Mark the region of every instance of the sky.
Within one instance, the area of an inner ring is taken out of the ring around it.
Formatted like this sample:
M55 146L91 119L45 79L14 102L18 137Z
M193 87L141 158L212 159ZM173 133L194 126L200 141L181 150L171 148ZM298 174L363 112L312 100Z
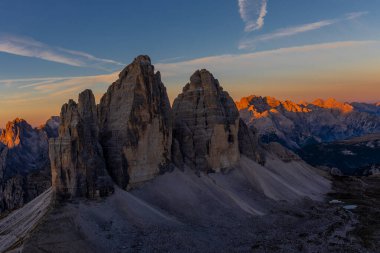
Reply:
M136 1L114 0L68 0L62 1L40 0L0 0L0 129L8 121L18 117L23 118L35 126L41 125L52 115L58 115L62 104L71 98L76 100L79 92L87 88L93 89L98 101L109 85L117 79L118 73L138 55L145 54L150 56L156 70L160 71L171 101L179 94L193 72L198 69L207 68L220 82L224 89L236 100L252 94L292 100L296 102L333 97L341 101L380 102L380 1L376 0L217 0L157 0Z

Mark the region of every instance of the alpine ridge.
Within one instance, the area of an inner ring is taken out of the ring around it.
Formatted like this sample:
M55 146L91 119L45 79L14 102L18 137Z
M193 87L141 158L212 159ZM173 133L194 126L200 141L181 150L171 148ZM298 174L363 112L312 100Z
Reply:
M263 97L253 95L242 99L236 103L241 117L249 127L254 126L257 130L261 140L265 142L277 141L292 149L299 149L305 146L313 143L328 142L379 132L380 130L380 118L378 108L375 104L355 103L343 103L331 98L326 100L318 99L311 103L304 102L300 103L295 103L291 101L281 101L271 97Z
M47 121L45 125L35 129L24 120L19 118L7 123L6 128L1 130L0 141L0 213L13 210L22 206L37 196L50 187L51 183L50 168L50 164L48 154L48 138L52 135L56 135L57 131L57 125L59 121L59 117L53 117Z

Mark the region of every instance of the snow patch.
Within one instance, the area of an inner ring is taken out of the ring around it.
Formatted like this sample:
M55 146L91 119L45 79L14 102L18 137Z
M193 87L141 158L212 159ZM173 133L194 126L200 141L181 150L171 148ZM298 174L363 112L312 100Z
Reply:
M355 156L356 154L349 150L344 150L340 152L344 155L346 155Z

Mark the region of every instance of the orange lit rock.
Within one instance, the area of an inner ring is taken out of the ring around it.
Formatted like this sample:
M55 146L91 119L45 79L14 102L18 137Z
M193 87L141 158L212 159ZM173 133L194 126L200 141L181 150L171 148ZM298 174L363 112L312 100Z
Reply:
M288 100L281 101L271 97L262 97L253 95L242 99L236 103L239 108L239 112L241 117L248 126L254 126L258 131L258 133L265 142L278 141L291 148L300 148L300 146L315 142L336 140L369 133L374 133L380 131L380 112L374 104L356 103L343 103L331 98L326 100L321 99L317 99L312 103L302 102L298 104Z
M6 129L1 130L0 139L0 214L4 211L10 211L20 207L37 196L50 187L51 183L50 172L50 166L48 154L48 135L45 129L46 124L51 124L49 131L53 134L57 132L57 128L54 128L54 124L50 120L41 128L34 128L24 120L18 118L6 124Z
M330 98L326 100L319 99L315 100L312 104L322 108L330 109L334 109L339 110L344 113L348 113L353 111L353 106L347 103L343 103L338 101L333 98Z

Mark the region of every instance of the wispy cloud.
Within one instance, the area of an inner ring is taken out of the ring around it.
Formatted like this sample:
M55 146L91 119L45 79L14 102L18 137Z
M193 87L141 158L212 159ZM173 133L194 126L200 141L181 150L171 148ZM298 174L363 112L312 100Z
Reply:
M355 12L346 14L343 18L331 19L323 20L311 23L304 24L285 28L279 29L271 33L261 35L254 38L246 38L242 40L239 44L239 49L254 49L257 43L271 40L286 37L292 36L311 31L316 30L333 25L334 24L345 21L356 19L368 13L369 12Z
M267 0L238 0L239 10L240 15L242 19L245 23L245 32L252 32L252 31L261 29L264 25L264 19L267 13Z
M301 46L280 48L276 49L250 53L238 54L230 54L198 58L190 60L170 63L160 63L156 64L156 69L160 71L165 79L175 76L184 76L184 80L186 80L188 72L200 68L221 69L231 72L236 68L245 70L260 63L254 59L273 57L277 57L283 55L312 52L316 51L355 47L364 47L373 44L379 45L380 42L375 40L366 40L364 41L341 41L326 43L313 44ZM29 92L38 94L42 96L51 95L56 93L61 94L66 90L76 87L78 90L84 88L90 88L98 84L102 84L109 85L118 78L118 71L109 74L86 76L50 77L32 78L4 79L0 80L0 89L12 89L16 88L16 94L20 93ZM0 101L3 102L2 98L11 102L12 98L4 93L0 94Z
M368 14L370 12L364 11L362 12L355 12L349 13L345 15L345 18L348 20L359 18L364 15Z
M36 58L68 65L72 66L81 67L88 67L102 69L114 68L116 66L120 66L124 64L109 59L105 59L99 58L87 53L58 47L53 47L28 37L22 37L10 35L0 35L0 52L2 52L21 56L30 57Z
M236 98L254 92L276 95L282 92L289 92L288 86L284 84L289 76L285 76L292 73L298 77L308 68L312 68L314 73L324 68L331 68L327 65L342 56L348 57L351 52L362 52L358 50L369 50L374 53L373 48L379 48L380 41L339 41L330 43L316 44L239 54L220 55L170 63L162 63L155 64L156 69L160 71L171 101L176 97L194 70L203 68L207 68L221 80L225 89ZM9 79L0 80L0 120L7 120L17 116L35 119L36 124L40 124L50 116L59 113L62 104L70 98L77 98L79 92L88 88L92 89L98 101L109 85L118 78L118 72L104 75L69 77L52 77ZM306 59L314 58L311 67ZM267 88L260 88L260 82L265 83ZM271 89L267 84L274 84L275 89ZM297 66L295 74L292 68L295 64ZM274 73L273 69L282 69ZM288 82L295 80L290 78ZM353 63L356 61L345 61ZM316 69L316 65L321 66Z
M241 67L245 63L251 61L252 63L254 59L263 57L274 56L292 53L300 53L311 52L321 50L326 50L351 47L366 46L372 44L376 44L380 43L379 41L373 40L367 40L363 41L341 41L325 43L313 44L301 46L280 48L276 49L250 53L240 54L230 54L207 57L199 58L187 61L173 63L159 64L155 65L164 75L168 73L172 73L181 69L190 69L216 66L225 65L231 68L235 66Z
M182 60L186 57L180 56L176 57L167 58L163 59L157 61L160 63L162 63L175 62L181 60Z
M12 79L8 79L0 80L0 90L4 90L8 89L8 91L0 94L0 104L7 105L7 106L14 105L26 104L30 103L31 107L36 101L44 101L45 104L49 104L57 98L59 98L58 103L63 103L66 99L75 97L78 92L87 88L96 89L98 85L103 86L107 86L117 79L119 72L113 72L113 73L101 75L70 77L50 77L34 78Z
M335 42L283 48L243 54L231 54L206 57L172 63L160 63L156 64L156 69L160 70L164 78L170 78L174 76L182 76L186 80L188 72L203 67L212 69L217 68L223 69L231 71L236 66L246 66L250 66L255 63L255 59L294 53L302 53L320 50L324 50L358 46L364 46L379 42L375 41L343 41L341 42ZM20 94L30 94L21 98L27 102L28 97L38 97L41 99L47 99L58 94L68 94L70 91L93 87L99 84L109 85L118 78L118 71L112 73L103 75L83 76L53 77L30 78L8 79L0 80L0 90L12 89L17 96ZM4 91L0 97L1 103L11 103L18 102L15 98L10 96Z

